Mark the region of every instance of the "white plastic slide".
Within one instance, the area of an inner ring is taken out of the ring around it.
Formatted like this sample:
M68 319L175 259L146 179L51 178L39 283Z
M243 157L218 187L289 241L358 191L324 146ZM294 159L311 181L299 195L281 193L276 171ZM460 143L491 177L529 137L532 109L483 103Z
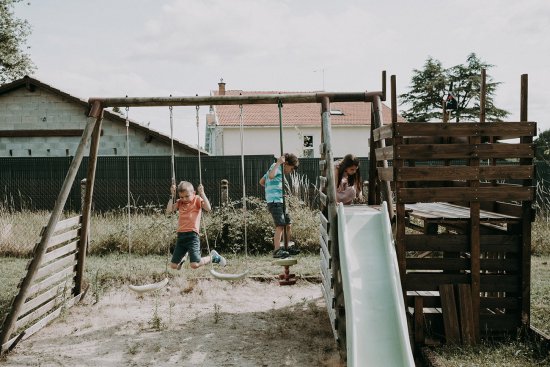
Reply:
M338 206L338 223L339 245L342 278L345 301L346 319L347 367L391 366L395 367L415 365L409 340L407 323L397 261L386 203L384 201L381 211L365 206Z

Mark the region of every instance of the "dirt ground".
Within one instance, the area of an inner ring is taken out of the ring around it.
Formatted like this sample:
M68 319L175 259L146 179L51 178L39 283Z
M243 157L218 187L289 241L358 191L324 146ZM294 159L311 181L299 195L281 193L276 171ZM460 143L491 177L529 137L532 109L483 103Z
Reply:
M248 279L234 282L212 279L190 280L175 278L162 290L140 296L125 287L111 290L99 297L89 295L78 305L70 309L51 324L21 343L0 362L2 366L219 366L262 366L338 367L342 366L331 329L320 284L300 280L296 285L281 287L276 281L261 282Z

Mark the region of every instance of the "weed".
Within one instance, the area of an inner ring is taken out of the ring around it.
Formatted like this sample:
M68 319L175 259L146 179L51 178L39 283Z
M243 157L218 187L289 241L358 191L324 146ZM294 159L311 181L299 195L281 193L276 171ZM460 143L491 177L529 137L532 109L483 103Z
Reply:
M214 313L214 324L216 324L220 321L221 315L220 316L221 306L217 304L215 304L213 305Z

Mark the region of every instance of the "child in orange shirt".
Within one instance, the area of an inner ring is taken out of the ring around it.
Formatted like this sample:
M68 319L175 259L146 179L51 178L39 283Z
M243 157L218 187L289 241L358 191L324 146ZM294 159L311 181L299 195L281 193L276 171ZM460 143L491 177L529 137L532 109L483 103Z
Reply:
M167 215L177 210L179 214L177 233L177 242L172 257L170 265L172 269L181 269L186 254L189 253L190 264L191 268L196 269L211 262L226 266L227 262L225 258L221 256L214 250L211 251L209 256L201 257L199 233L201 221L201 216L202 210L210 211L211 207L210 203L204 192L204 188L201 184L197 187L198 195L196 195L192 184L186 181L182 181L177 185L178 200L174 202L176 191L176 185L171 185L171 198L167 205L166 211Z

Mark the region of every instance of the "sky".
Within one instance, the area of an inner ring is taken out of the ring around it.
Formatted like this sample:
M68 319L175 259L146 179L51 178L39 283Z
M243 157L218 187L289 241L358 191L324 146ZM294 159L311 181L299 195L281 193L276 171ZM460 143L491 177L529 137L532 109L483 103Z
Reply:
M32 76L43 82L86 101L91 97L151 97L209 95L222 77L228 89L307 92L317 91L352 92L381 89L381 71L387 70L389 88L389 75L397 75L397 94L407 93L414 69L421 69L429 56L438 59L446 68L465 63L468 55L474 51L482 61L495 66L487 71L492 80L503 83L496 90L495 105L511 112L508 121L519 121L521 74L529 74L529 120L538 122L538 131L550 130L550 117L546 112L550 99L546 86L550 86L550 0L464 0L451 2L428 0L416 1L324 0L28 0L16 5L15 16L28 20L33 30L27 40L28 52L38 69ZM174 137L190 144L197 145L195 107L174 107ZM137 122L170 135L169 110L165 108L130 108L129 117ZM206 106L201 107L200 146L204 140L204 117Z

